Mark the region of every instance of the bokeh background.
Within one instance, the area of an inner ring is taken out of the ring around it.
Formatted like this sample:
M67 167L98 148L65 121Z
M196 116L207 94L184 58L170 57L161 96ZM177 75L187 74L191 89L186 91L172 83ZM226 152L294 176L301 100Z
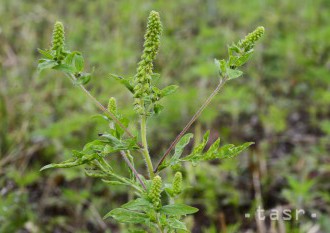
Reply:
M244 68L245 73L243 78L230 82L214 100L191 130L197 142L207 129L211 129L211 142L220 136L223 143L257 142L254 146L237 158L193 167L187 166L185 175L187 191L183 194L186 202L201 209L194 217L188 217L186 221L192 232L268 232L309 233L330 232L330 39L330 0L235 0L188 0L164 1L100 0L96 1L80 0L69 1L35 0L0 0L0 232L126 232L124 227L111 220L102 221L102 216L111 209L125 202L128 198L125 188L108 186L100 181L85 177L82 169L61 169L39 172L43 165L69 158L71 149L79 149L105 127L104 122L92 117L99 112L79 89L75 87L60 73L53 71L44 71L40 76L36 71L38 56L37 48L49 48L53 24L57 20L63 21L66 29L66 45L72 50L83 51L89 70L94 69L93 80L86 86L104 105L112 95L117 98L121 112L133 120L136 116L132 110L132 98L124 88L108 77L109 72L129 77L135 74L136 64L141 53L146 22L149 11L153 9L160 12L164 28L160 52L155 65L156 72L161 73L160 86L174 84L181 85L178 92L164 101L165 109L161 115L150 120L148 132L153 160L157 161L166 148L217 83L217 71L212 59L227 57L227 44L238 40L259 25L266 27L266 33L261 43L257 45L253 58ZM297 221L257 221L253 217L256 206L261 206L266 210L286 208L306 210L306 214ZM251 213L252 217L248 219L244 217L244 213ZM317 218L311 218L309 213L317 213ZM118 166L124 166L118 156Z

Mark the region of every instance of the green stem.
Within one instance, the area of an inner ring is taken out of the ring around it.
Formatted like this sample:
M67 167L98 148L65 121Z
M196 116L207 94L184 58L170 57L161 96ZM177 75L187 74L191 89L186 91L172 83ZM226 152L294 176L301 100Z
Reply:
M108 164L104 158L102 158L97 161L99 162L95 164L102 170L102 171L110 176L111 176L132 187L138 191L139 192L141 192L141 189L137 186L128 181L124 178L112 172L110 168L111 168L109 164Z
M142 150L144 158L148 171L150 179L152 179L154 176L154 171L152 162L149 154L148 147L147 139L146 134L146 117L147 116L143 115L141 117L140 127L141 125L141 134L142 146L143 146Z

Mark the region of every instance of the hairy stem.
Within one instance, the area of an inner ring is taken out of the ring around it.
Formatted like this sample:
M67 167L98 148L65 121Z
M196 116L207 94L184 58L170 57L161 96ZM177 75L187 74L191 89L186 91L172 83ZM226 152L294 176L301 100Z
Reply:
M147 170L148 168L149 177L151 180L154 176L154 171L152 162L149 154L147 141L146 132L146 117L147 116L143 115L141 117L140 127L141 125L141 134L142 146L143 146L142 150L145 162L146 162Z
M170 146L166 151L160 160L154 172L155 173L157 172L159 167L163 162L168 155L178 142L184 135L191 126L199 117L203 111L209 104L214 97L220 90L223 86L225 84L226 80L225 78L222 78L216 88L211 94L205 101L202 105L183 129L177 136Z

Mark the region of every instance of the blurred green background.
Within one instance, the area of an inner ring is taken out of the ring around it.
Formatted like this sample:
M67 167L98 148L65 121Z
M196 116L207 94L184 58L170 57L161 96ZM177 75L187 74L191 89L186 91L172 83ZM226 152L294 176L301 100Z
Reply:
M265 37L257 46L253 58L244 69L244 78L230 82L216 98L191 130L198 140L207 129L211 129L211 142L220 136L224 143L257 142L247 152L234 159L193 167L187 166L185 175L187 190L184 194L185 200L201 209L194 217L190 216L186 220L192 232L270 232L307 233L330 232L330 36L330 0L324 0L235 0L120 1L110 0L89 1L85 0L66 1L0 0L0 214L0 232L126 232L124 227L111 220L102 221L102 216L112 208L116 207L128 199L125 188L108 186L97 180L85 177L82 169L61 169L39 172L43 165L69 158L71 149L79 149L105 127L105 123L93 117L98 111L79 89L73 86L60 72L48 71L37 74L36 67L39 56L37 48L49 48L53 24L57 20L63 21L66 31L66 44L69 49L82 51L90 70L95 69L92 81L86 86L104 105L110 96L116 96L122 113L132 119L136 117L132 109L132 98L124 88L108 77L109 72L124 76L133 76L142 48L144 31L148 14L151 10L159 10L164 28L160 52L155 65L156 72L161 73L160 86L175 84L180 85L179 91L164 102L165 108L161 115L150 120L149 134L151 154L155 163L175 136L217 84L217 71L212 59L227 57L227 44L238 40L259 25L266 27ZM257 221L253 218L244 218L244 212L253 214L257 205L267 210L285 208L303 208L307 213L298 221ZM118 166L124 166L118 156ZM317 213L317 218L312 218L310 213Z

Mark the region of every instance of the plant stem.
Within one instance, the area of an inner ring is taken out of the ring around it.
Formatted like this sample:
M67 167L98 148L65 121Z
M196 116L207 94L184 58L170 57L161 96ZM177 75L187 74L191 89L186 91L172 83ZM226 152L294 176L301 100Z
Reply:
M151 180L154 176L154 171L151 159L149 154L147 141L146 132L146 115L142 115L141 118L140 127L141 125L141 134L142 146L143 146L142 150L145 162L146 162L147 170L148 168L149 177Z
M78 88L79 86L87 96L105 113L117 124L122 128L129 137L134 138L134 137L130 131L122 124L114 114L109 111L85 88L82 84L78 84ZM71 80L75 82L77 81L76 77L72 74L66 73L66 74Z
M130 186L134 188L138 191L141 192L141 189L137 186L129 182L124 178L112 172L108 169L107 170L104 166L108 167L110 165L104 160L106 159L102 158L95 164L104 172L110 176L111 176Z
M220 90L222 88L226 81L226 78L221 78L219 83L216 88L211 94L205 101L202 105L183 129L177 136L170 146L166 151L160 160L154 172L155 173L157 172L159 167L163 162L168 155L178 142L184 135L191 126L198 118L214 97Z
M110 116L112 120L113 120L126 132L128 136L132 138L134 137L122 123L118 120L114 114L107 110L90 92L81 84L78 85L84 92L102 111ZM146 189L146 187L145 185L140 178L137 171L127 158L125 153L121 151L121 154L124 160L131 169L138 180L141 184L144 189ZM72 74L65 73L73 82L76 82L77 81L76 77ZM138 143L140 147L143 147L139 144L141 143Z
M120 151L121 154L123 158L127 164L133 172L135 176L145 190L146 190L146 186L145 185L141 179L139 175L133 165L129 160L127 157L126 153L124 151Z

